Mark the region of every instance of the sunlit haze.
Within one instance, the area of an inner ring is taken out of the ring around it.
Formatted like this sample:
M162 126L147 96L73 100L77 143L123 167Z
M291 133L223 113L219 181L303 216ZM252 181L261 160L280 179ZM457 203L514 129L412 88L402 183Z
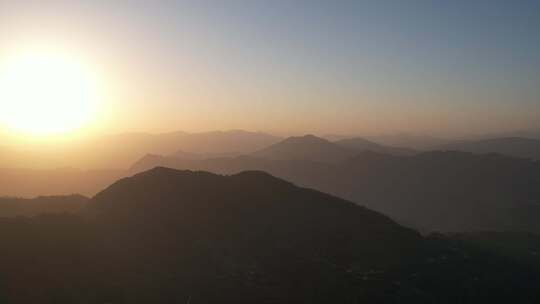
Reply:
M540 26L539 6L537 1L457 1L430 3L422 1L343 1L338 3L318 1L185 1L152 3L123 1L107 2L49 1L44 6L42 1L0 1L0 38L1 62L10 61L8 49L43 56L24 47L34 44L55 47L64 53L46 68L30 75L23 54L15 54L16 83L8 91L9 97L23 103L6 107L16 115L3 119L7 126L48 133L77 127L90 117L90 97L96 93L89 85L84 71L78 70L80 64L99 69L111 90L107 90L107 117L100 122L106 132L135 131L157 132L178 130L195 131L234 129L260 130L282 134L300 134L304 133L371 134L406 132L447 135L508 131L519 129L538 128L540 44L537 31ZM27 105L40 106L45 112L20 109ZM66 105L67 98L69 107L60 114L53 108ZM1 73L13 76L9 66L3 65ZM88 60L70 65L71 56ZM37 97L45 86L45 96ZM62 89L58 89L59 82L66 82Z
M63 133L79 128L92 121L97 114L101 100L98 84L96 77L83 62L78 62L73 54L63 54L59 51L34 50L22 50L10 57L0 64L0 99L1 105L0 122L10 129L31 135L49 135Z

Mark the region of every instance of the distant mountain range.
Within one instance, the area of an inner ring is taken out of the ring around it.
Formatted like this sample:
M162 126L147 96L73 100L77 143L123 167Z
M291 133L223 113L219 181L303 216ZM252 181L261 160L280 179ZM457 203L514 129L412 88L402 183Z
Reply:
M118 143L125 145L131 146L134 150L145 151L144 153L163 153L168 154L176 152L180 150L195 153L249 153L263 148L282 140L282 138L260 132L252 132L240 130L232 130L228 131L215 131L198 133L176 132L157 134L131 133L115 135L101 138L100 141L111 144Z
M452 150L476 153L484 154L491 153L496 153L516 157L540 160L540 139L534 139L515 137L508 137L506 138L498 138L455 142L455 143L444 145L439 148L443 150Z
M187 153L204 154L217 154L250 153L268 146L281 140L282 139L268 134L257 132L251 132L239 130L234 130L230 131L218 131L199 133L176 132L159 134L123 134L99 138L93 142L89 142L85 148L85 154L88 155L87 151L93 151L90 163L101 163L100 168L127 168L137 159L148 153L161 154L167 155L183 151Z
M431 136L419 135L404 133L398 134L391 134L375 136L369 136L365 138L369 140L383 145L407 148L417 150L421 150L426 151L438 149L440 147L453 142L455 140Z
M252 154L252 156L269 159L284 160L303 160L328 163L336 163L344 161L354 156L355 152L354 150L348 149L326 140L312 135L307 135L302 137L291 137L284 140L269 147L263 149Z
M362 152L368 151L377 152L394 155L410 155L417 153L413 150L409 149L389 147L377 144L361 138L344 139L333 142L311 135L307 135L300 137L291 137L284 140L271 146L251 154L251 156L269 159L282 160L294 160L309 161L327 163L339 163L347 160Z
M444 231L513 230L540 231L540 226L535 219L539 213L540 199L538 180L540 174L538 162L492 154L475 154L451 151L419 153L413 150L383 146L361 138L346 139L333 142L309 135L286 139L252 153L195 153L175 150L168 155L148 154L134 163L129 171L120 170L87 171L71 169L46 170L0 169L0 195L32 197L40 195L56 195L78 193L85 195L93 195L119 178L159 166L232 174L247 170L261 170L294 183L345 198L388 215L406 225L425 231ZM446 146L444 150L473 150L478 153L497 150L516 155L532 151L537 141L512 138L458 143ZM260 136L255 134L242 134L241 137Z
M368 139L378 143L391 146L404 147L423 151L448 150L477 153L481 154L496 153L504 155L523 158L540 159L540 137L532 136L536 133L528 132L516 132L516 134L521 134L524 136L499 136L485 137L473 139L445 139L433 137L410 135L405 134L380 136L376 137L368 137ZM384 151L373 151L377 152L385 152Z
M187 159L194 159L192 160L198 159L202 160L203 159L220 158L225 157L234 157L239 156L242 154L240 153L234 152L212 153L199 153L187 152L180 150L171 155L172 156Z
M453 140L424 136L402 134L371 137L357 137L329 136L335 140L328 140L313 136L300 136L285 139L265 133L238 130L196 133L176 132L158 134L136 133L128 133L73 140L47 144L15 144L0 140L0 168L54 169L59 168L76 168L88 170L103 169L125 169L146 154L170 155L176 154L188 158L202 158L228 157L242 155L281 159L308 159L325 162L338 162L349 158L357 152L369 151L395 155L413 155L416 151L449 150L468 151L478 153L497 153L512 156L539 159L538 147L540 139L530 139L523 137L499 137L463 140Z
M0 168L30 168L51 169L69 167L85 169L125 169L142 156L149 153L170 155L179 151L198 154L242 154L254 152L278 142L282 138L259 132L251 132L238 130L196 133L176 132L157 134L135 133L129 133L98 137L60 143L56 145L33 145L5 146L0 152Z
M534 254L540 251L540 238L526 234L481 234L422 237L419 233L401 226L386 216L324 193L299 187L263 172L244 172L230 176L156 168L128 178L121 179L94 196L78 214L37 216L32 218L0 219L0 300L4 303L301 303L397 303L454 303L459 302L476 303L488 300L492 303L525 302L540 297L540 259Z
M339 140L333 143L344 148L358 152L367 152L365 151L375 152L392 155L403 155L403 156L416 154L418 151L412 149L387 146L381 145L363 138L355 137L357 138L352 138Z
M334 163L300 159L286 160L267 159L248 156L202 160L191 160L153 155L148 155L133 165L131 172L139 172L158 166L181 169L202 170L224 174L232 174L247 170L261 170L303 186L312 188L339 196L384 213L404 224L426 231L438 231L519 230L540 232L540 224L536 219L540 217L540 162L494 155L478 155L461 152L427 152L409 156L395 156L372 152L363 152L348 160L338 163Z

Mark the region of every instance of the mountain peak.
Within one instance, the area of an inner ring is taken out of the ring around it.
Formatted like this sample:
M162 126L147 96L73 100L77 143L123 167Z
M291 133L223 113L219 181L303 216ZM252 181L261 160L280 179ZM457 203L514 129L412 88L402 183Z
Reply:
M314 190L297 187L291 183L261 171L247 171L232 175L219 175L203 171L178 170L162 167L158 167L121 180L110 186L91 199L87 211L97 217L121 219L130 218L137 221L144 221L145 225L151 222L164 220L185 221L191 222L196 218L202 221L197 224L210 225L213 217L215 221L218 215L227 218L235 217L237 221L253 222L247 218L265 218L264 220L277 220L282 217L297 216L299 220L286 225L305 222L304 216L311 217L322 226L336 224L327 222L338 219L347 221L350 216L364 218L364 222L373 224L372 229L395 229L400 230L399 225L383 215L352 203ZM405 229L401 232L414 238L415 234ZM339 217L328 217L328 214L340 213ZM364 234L371 235L372 231L365 230ZM356 225L363 225L360 220Z
M280 160L297 160L317 162L328 163L336 163L344 161L353 156L354 152L339 146L325 139L309 134L298 137L290 137L278 143L259 151L255 152L253 155L257 157Z
M311 134L305 134L307 135L299 136L294 136L286 138L283 142L287 142L306 143L330 143L328 140L321 138Z
M126 286L133 287L142 278L151 278L152 282L174 282L159 285L174 292L187 290L191 293L197 287L197 297L204 303L262 303L269 299L277 299L276 303L301 302L308 295L320 296L314 288L334 288L336 281L358 291L358 277L376 271L380 273L397 269L405 260L413 257L425 240L417 232L401 226L386 216L342 199L313 190L298 187L261 171L248 171L230 176L157 167L150 170L119 181L91 199L84 213L86 217L81 228L85 234L89 226L94 231L86 248L97 250L96 261L104 261L110 272L104 272L105 268L97 268L99 273L127 274ZM219 290L219 299L206 301L202 296L212 297ZM126 272L125 269L140 269L144 272ZM307 278L310 284L297 284ZM184 294L173 299L183 301ZM84 254L86 250L75 250Z

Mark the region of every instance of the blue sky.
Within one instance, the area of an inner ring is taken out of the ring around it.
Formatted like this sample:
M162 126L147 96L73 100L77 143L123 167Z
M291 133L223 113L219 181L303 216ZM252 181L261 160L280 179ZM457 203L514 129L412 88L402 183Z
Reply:
M108 126L124 130L198 130L240 128L285 133L325 132L332 133L360 133L413 132L428 134L453 134L476 133L540 127L540 1L463 0L451 1L169 1L68 1L0 1L0 47L36 42L63 45L90 58L111 80L110 102L114 105Z

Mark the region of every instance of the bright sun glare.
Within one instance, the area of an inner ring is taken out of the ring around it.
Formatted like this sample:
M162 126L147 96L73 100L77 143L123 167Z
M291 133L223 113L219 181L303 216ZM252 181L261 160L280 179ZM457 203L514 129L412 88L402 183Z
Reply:
M77 129L90 122L96 115L100 100L99 91L96 78L90 69L81 62L70 56L60 53L34 52L12 56L0 65L0 124L16 131L38 136L64 133Z

